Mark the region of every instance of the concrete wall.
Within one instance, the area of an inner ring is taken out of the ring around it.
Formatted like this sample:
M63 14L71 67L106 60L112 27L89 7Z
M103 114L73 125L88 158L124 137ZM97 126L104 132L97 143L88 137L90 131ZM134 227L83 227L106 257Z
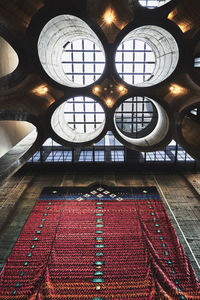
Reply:
M0 157L1 157L7 152L20 141L35 128L35 126L25 121L0 121Z
M15 70L18 65L19 59L18 61L18 56L14 49L12 48L6 40L1 37L0 38L0 78L11 73Z

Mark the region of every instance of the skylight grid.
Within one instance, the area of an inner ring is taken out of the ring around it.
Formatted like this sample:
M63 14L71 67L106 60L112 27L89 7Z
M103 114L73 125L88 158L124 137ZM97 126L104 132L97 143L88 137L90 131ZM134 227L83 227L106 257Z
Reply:
M177 155L177 160L180 161L185 161L183 162L190 161L194 161L194 159L187 153L183 150L178 150Z
M95 151L94 152L94 161L97 162L101 162L105 161L105 157L104 159L105 154L103 150L98 150L100 151L97 150Z
M124 150L111 150L111 158L112 162L124 162L125 160L125 155Z
M120 105L116 112L115 117L116 123L118 128L125 132L132 133L132 134L141 131L147 127L151 122L154 117L153 107L151 103L147 97L136 97L128 99Z
M168 0L139 0L139 2L142 6L152 9L156 7L161 6L167 3L168 2L170 1Z
M78 162L110 162L108 163L117 162L126 162L125 152L125 148L113 135L110 130L106 135L101 141L87 149L82 148L81 150L62 146L57 143L50 138L46 140L41 149L34 154L28 161L28 163L52 163L63 162L67 163ZM138 159L138 163L154 163L152 162L160 163L164 162L165 163L193 163L196 161L187 153L173 140L172 141L163 151L145 152L141 152L142 158Z
M81 151L79 159L79 162L92 162L93 160L93 152L91 150L87 151L89 150L85 150Z
M88 85L96 81L101 75L104 69L105 63L105 58L103 53L99 47L93 42L89 40L83 39L79 39L65 45L63 50L62 57L62 67L64 72L68 79L83 86Z
M198 57L194 59L194 67L198 67L199 69L200 65L200 57Z
M121 78L126 82L132 85L134 85L148 80L151 76L155 66L155 56L152 50L148 44L140 40L133 39L124 42L120 44L117 50L116 55L116 68Z
M104 121L105 115L103 110L100 104L94 100L90 98L86 97L75 97L66 101L64 113L66 122L71 129L75 130L80 133L87 133L92 132L98 128L102 123Z
M154 152L149 152L145 153L143 152L142 154L144 158L145 156L145 161L169 161L171 160L169 156L166 153L166 151L156 151Z
M71 162L72 160L72 151L51 151L45 160L47 162Z
M40 151L36 151L38 152L35 152L33 156L27 161L29 162L38 162L39 164L40 160Z

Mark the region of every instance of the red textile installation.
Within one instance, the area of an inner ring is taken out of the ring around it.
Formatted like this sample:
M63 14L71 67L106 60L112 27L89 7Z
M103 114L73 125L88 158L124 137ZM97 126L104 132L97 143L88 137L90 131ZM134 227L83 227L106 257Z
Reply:
M96 187L77 194L74 189L58 188L56 190L46 189L36 204L25 225L9 257L0 277L0 299L29 299L34 300L55 299L142 299L200 299L200 293L199 284L191 266L173 228L160 198L155 188L117 189L111 191L108 187Z

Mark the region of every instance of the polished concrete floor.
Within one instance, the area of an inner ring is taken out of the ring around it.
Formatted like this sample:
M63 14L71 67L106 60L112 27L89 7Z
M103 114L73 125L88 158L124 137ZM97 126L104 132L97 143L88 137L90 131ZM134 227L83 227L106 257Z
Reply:
M168 174L164 173L156 174L151 173L145 174L138 174L130 172L122 172L118 173L113 171L107 172L85 172L71 171L63 173L54 171L46 173L37 172L16 174L8 180L4 182L0 188L0 270L6 262L8 256L14 245L43 187L48 186L87 186L96 182L107 185L120 186L156 186L161 196L168 213L174 225L175 229L199 279L200 279L200 271L199 267L200 261L200 174L184 173L186 174Z

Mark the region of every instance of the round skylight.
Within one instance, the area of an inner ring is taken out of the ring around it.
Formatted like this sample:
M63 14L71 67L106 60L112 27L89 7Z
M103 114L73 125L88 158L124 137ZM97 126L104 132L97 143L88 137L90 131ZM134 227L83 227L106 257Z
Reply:
M89 85L97 80L102 75L105 65L105 55L103 47L98 37L84 21L77 17L69 15L60 15L50 20L43 28L39 37L38 44L38 53L41 64L44 69L49 76L58 83L70 87L83 87Z
M172 0L138 0L141 5L147 8L152 9L158 7L160 7L171 1Z
M158 26L150 25L146 25L135 29L128 33L117 48L115 60L117 70L121 78L126 82L132 85L140 87L145 87L152 86L161 82L170 76L177 66L179 57L179 51L178 46L173 36L168 31Z
M116 109L114 117L114 123L115 129L120 138L120 141L129 146L142 147L153 146L159 144L166 136L168 132L169 128L169 119L167 113L163 107L157 102L147 97L135 97L126 100Z
M51 125L56 134L60 137L66 141L76 143L82 143L91 141L96 138L100 135L104 128L105 122L105 114L103 109L101 105L93 99L86 97L81 96L68 99L57 108L54 112L51 119Z
M141 40L133 39L129 39L131 40L126 40L120 44L117 50L116 57L116 68L121 78L126 82L132 85L140 84L148 80L152 75L155 65L155 56L153 51L149 45L145 42Z
M136 138L140 138L147 135L149 133L155 128L157 121L157 111L153 103L149 98L145 97L133 97L135 98L130 98L124 101L118 108L115 113L115 123L120 132L128 137Z
M87 39L77 39L64 45L61 59L63 71L67 78L67 79L76 84L83 86L91 84L99 78L103 72L105 65L105 57L101 49L93 42Z

